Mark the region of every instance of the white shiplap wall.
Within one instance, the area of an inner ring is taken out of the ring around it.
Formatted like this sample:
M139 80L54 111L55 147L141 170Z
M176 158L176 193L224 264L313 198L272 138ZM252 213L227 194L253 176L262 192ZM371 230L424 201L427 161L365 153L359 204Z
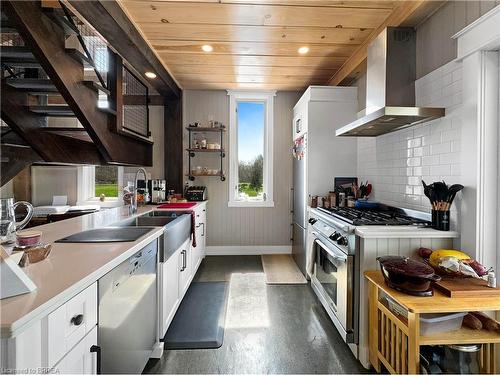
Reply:
M461 177L461 135L462 71L460 63L450 62L416 81L416 106L446 107L446 117L374 138L359 138L358 143L358 175L361 180L368 180L373 184L374 190L372 198L391 205L426 211L430 211L430 203L423 193L422 180L429 184L434 181L445 180L447 184L460 183ZM456 202L452 208L452 223L457 223Z
M192 184L207 185L209 200L207 210L207 246L220 248L227 247L227 251L236 251L235 247L246 246L255 248L265 246L290 246L290 189L292 185L292 159L291 155L292 123L292 109L300 97L300 92L278 92L275 98L274 117L274 198L275 208L246 208L228 207L228 180L223 182L215 177L205 177L197 178ZM184 100L184 126L196 122L205 123L210 120L221 121L227 126L229 121L229 98L226 91L194 90L185 90L183 94ZM206 166L211 169L217 168L218 162L216 155L202 155L193 158L193 165ZM185 153L184 164L184 173L188 173L188 164L187 153ZM188 146L187 130L184 136L184 149ZM228 171L228 156L224 161L224 171ZM226 149L229 137L226 131L224 142Z

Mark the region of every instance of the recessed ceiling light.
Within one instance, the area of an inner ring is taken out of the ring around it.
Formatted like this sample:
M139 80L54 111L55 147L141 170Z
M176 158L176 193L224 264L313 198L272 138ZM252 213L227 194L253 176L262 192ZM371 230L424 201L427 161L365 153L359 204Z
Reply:
M309 51L309 47L305 46L301 47L298 50L299 54L307 54Z
M153 72L147 71L149 72L145 72L145 76L148 78L149 78L153 79L157 77L157 75Z
M201 47L204 52L211 52L213 51L213 47L212 46L207 44L208 45L204 45Z

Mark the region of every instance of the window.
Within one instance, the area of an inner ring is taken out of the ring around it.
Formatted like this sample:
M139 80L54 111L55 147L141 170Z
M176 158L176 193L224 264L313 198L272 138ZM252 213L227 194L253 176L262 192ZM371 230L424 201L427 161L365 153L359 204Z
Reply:
M78 168L78 205L93 204L98 203L105 206L113 206L121 204L120 194L122 189L123 173L123 167L113 166L82 166ZM104 202L99 201L101 194L104 194L105 198Z
M114 166L95 166L94 187L95 197L100 197L102 193L107 197L118 197L118 167Z
M229 90L230 102L230 122L229 129L230 143L229 156L230 160L229 181L230 185L229 192L229 207L273 207L273 146L273 103L275 92L250 92Z

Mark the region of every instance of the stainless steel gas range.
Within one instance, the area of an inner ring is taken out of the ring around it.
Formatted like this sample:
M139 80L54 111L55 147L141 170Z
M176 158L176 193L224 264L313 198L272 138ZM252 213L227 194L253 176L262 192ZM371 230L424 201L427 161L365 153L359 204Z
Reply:
M356 234L356 227L368 225L396 226L403 225L419 227L428 227L427 215L418 212L386 207L383 211L370 211L347 208L334 207L330 209L317 208L310 211L309 218L308 238L309 250L308 272L311 277L311 285L316 294L342 337L357 357L358 353L360 312L360 288L362 267L360 266L361 252L361 239Z

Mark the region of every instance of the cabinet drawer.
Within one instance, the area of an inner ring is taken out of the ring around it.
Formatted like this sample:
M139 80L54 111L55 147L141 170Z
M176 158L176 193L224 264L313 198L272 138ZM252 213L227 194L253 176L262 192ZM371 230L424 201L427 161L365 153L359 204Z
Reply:
M98 371L98 354L95 350L97 347L97 326L94 326L86 336L72 349L61 360L58 364L54 366L54 370L61 374L96 374Z
M97 323L97 282L71 299L47 316L47 342L48 366L51 367L56 363L80 341Z

